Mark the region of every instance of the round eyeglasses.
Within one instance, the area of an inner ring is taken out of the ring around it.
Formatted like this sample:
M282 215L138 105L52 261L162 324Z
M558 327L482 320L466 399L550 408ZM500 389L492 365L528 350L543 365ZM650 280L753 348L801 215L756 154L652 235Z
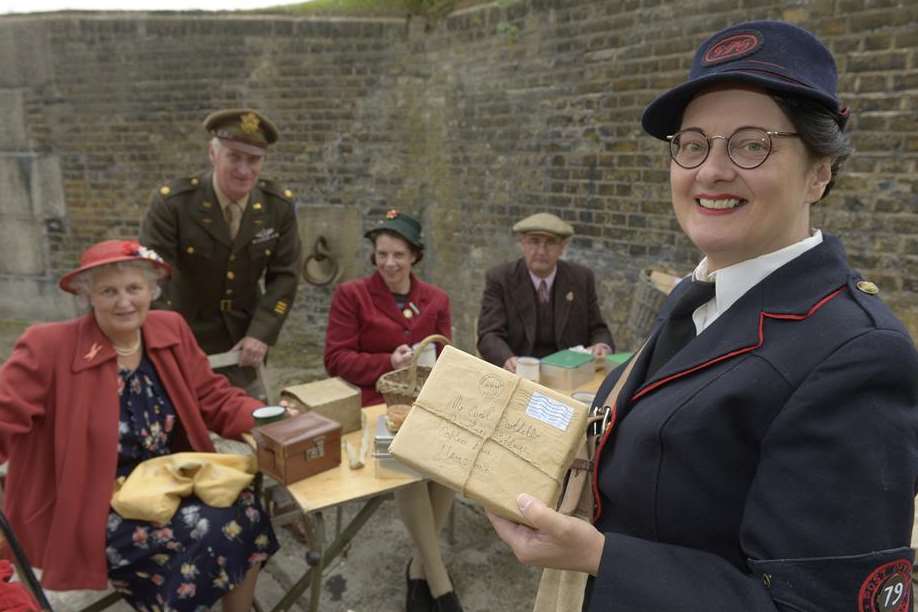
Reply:
M741 127L728 137L717 135L708 137L700 128L689 128L668 136L671 158L680 166L686 169L693 169L701 165L708 157L714 139L721 139L726 141L728 156L734 164L743 169L753 169L763 164L772 151L772 137L795 137L800 135L794 132L770 131L756 127Z

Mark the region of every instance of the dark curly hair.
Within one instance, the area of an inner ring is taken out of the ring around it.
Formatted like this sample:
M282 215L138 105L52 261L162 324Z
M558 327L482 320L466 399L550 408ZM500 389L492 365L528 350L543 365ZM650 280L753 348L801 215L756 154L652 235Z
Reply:
M844 128L839 122L837 115L822 104L814 100L782 94L773 94L775 101L792 123L811 156L818 158L827 157L832 159L831 169L832 177L824 191L821 199L826 197L834 186L837 175L844 163L854 150L849 137Z

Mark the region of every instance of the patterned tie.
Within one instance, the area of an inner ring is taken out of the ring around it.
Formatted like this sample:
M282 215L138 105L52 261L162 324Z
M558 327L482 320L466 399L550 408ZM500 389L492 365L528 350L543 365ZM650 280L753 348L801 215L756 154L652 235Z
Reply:
M538 295L539 302L543 304L548 304L550 301L550 297L548 287L545 279L541 280L537 291Z
M226 207L224 212L231 239L235 239L239 230L242 213L240 205L235 202L230 202Z
M696 330L692 315L696 309L712 299L715 294L715 283L697 281L693 280L690 286L682 295L674 306L669 319L665 321L662 329L658 336L654 346L647 372L646 379L649 380L658 369L664 365L678 352L696 336Z

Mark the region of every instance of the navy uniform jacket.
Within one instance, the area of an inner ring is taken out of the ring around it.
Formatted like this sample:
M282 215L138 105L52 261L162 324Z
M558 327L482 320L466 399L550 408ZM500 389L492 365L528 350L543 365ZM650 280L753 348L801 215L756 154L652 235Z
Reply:
M839 240L826 235L823 243L781 267L749 291L648 380L644 381L649 349L640 356L616 403L616 423L598 450L599 513L595 525L607 536L598 575L589 582L584 609L591 612L756 611L910 611L911 532L918 471L918 355L906 330L877 297L858 288L859 276L850 269ZM603 402L618 374L611 373L595 401ZM661 312L662 321L681 290L678 286Z
M478 350L484 360L501 367L510 356L531 356L536 341L537 323L536 296L525 260L521 258L513 262L502 264L488 270L478 321ZM594 276L591 270L575 263L558 260L557 272L552 289L553 298L556 351L579 345L588 346L602 342L614 349L613 339L599 309Z
M300 242L291 192L283 190L271 181L260 179L251 193L235 240L230 238L229 231L213 188L211 173L177 180L157 190L143 220L140 235L141 243L157 252L173 267L173 275L156 306L179 311L189 323L198 342L207 354L227 351L245 336L251 336L269 345L274 345L296 295ZM263 276L264 292L258 285Z

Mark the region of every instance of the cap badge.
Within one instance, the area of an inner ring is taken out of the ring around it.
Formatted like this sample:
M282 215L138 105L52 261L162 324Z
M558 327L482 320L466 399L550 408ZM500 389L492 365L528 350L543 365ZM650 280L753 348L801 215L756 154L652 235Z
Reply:
M389 209L391 210L387 211L385 215L387 219L393 219L398 218L399 214L398 210L394 209Z
M240 126L243 133L250 135L254 135L258 132L260 125L260 121L258 117L255 113L246 113L241 116Z
M703 65L712 65L735 60L748 55L757 50L762 44L762 36L758 32L748 31L733 34L733 35L719 41L708 49L705 53L703 59Z

